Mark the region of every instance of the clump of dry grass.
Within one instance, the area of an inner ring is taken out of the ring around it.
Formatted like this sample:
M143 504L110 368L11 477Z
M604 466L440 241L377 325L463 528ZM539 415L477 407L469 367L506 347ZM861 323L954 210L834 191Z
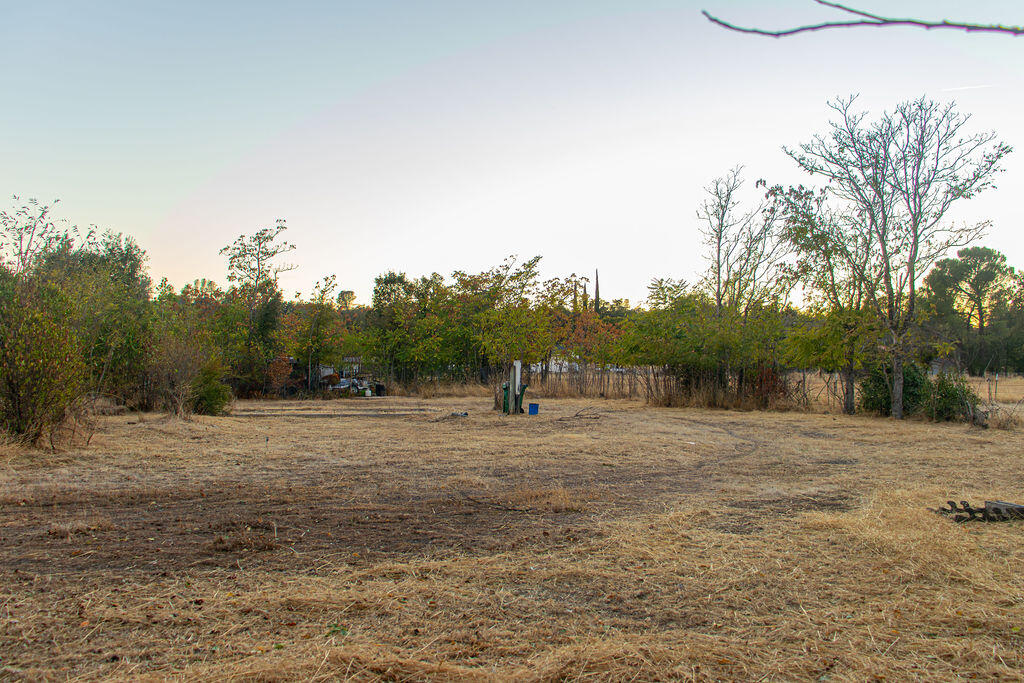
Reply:
M217 536L210 545L211 549L218 552L252 551L257 552L274 550L279 547L278 543L272 538L250 532L239 532Z
M116 527L109 517L97 515L60 522L52 522L47 529L47 535L66 538L70 541L75 534L89 534L97 532L114 530Z
M585 510L587 506L579 491L573 491L563 486L547 487L530 487L522 486L515 489L508 497L509 504L514 506L525 507L559 513L569 511L580 511Z
M215 528L227 526L228 530L224 533L219 534L210 542L209 547L212 551L225 553L236 552L262 552L275 550L280 547L276 526L260 520L249 525L238 523L223 525L214 525ZM269 531L273 532L271 536Z
M497 482L494 479L463 473L451 476L444 480L441 485L441 489L449 489L457 491L471 491L475 490L484 491L488 491L494 488Z

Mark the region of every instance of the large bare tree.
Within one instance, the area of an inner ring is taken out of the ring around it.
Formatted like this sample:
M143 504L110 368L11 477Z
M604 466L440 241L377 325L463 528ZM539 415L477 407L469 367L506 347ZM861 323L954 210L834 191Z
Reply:
M885 351L891 362L891 415L903 417L903 365L914 349L913 335L918 285L928 269L951 250L976 240L988 226L988 221L956 224L945 219L952 204L992 187L1003 158L1012 148L997 140L995 133L971 133L966 129L970 116L959 112L954 103L942 104L922 98L905 102L873 119L855 109L855 96L830 102L834 117L826 134L818 135L795 150L785 150L805 171L827 182L826 193L844 207L845 222L824 235L821 246L843 262L865 287L866 299L887 335ZM868 254L859 251L866 245Z

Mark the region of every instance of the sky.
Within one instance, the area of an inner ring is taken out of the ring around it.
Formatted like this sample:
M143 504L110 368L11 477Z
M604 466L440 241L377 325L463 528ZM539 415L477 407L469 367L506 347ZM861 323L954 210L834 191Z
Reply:
M313 282L330 273L367 304L375 276L392 269L414 276L488 269L509 255L540 256L543 277L600 272L602 297L642 302L652 276L698 280L705 266L696 211L709 181L743 164L747 202L757 201L756 179L785 184L810 182L783 152L827 129L827 100L856 93L864 109L877 112L918 96L957 103L977 131L993 130L1014 147L994 190L956 206L952 220L993 222L984 244L1004 251L1012 265L1024 266L1024 38L905 28L840 30L776 39L727 32L703 19L701 8L742 25L779 28L843 17L808 0L586 0L491 2L482 0L281 2L0 0L0 195L60 199L58 214L74 224L130 234L148 251L153 280L166 276L177 287L202 276L226 284L226 259L217 252L239 236L286 219L295 270L281 275L285 295L310 294ZM962 2L958 0L865 0L856 6L897 16L1024 24L1020 0Z

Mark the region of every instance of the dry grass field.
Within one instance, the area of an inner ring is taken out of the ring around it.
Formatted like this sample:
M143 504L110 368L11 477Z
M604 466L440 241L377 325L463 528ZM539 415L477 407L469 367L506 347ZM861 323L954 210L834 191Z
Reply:
M968 378L968 382L982 399L986 401L991 397L993 401L1004 404L1015 404L1024 401L1024 377L1014 375L997 377L993 376L985 377L974 377Z
M491 411L489 397L440 399L383 398L309 402L242 402L231 416L183 422L149 415L106 417L89 447L56 454L7 447L0 458L0 678L19 680L165 679L326 680L951 680L960 678L1020 680L1024 657L1024 523L957 525L927 510L949 499L1024 501L1023 432L831 415L656 409L621 401L544 400L540 416L501 416Z

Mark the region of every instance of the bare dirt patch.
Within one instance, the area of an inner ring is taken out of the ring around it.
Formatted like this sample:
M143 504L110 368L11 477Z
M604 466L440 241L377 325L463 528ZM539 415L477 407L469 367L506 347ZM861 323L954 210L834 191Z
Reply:
M146 415L108 416L87 450L53 454L10 449L0 462L0 677L35 679L97 678L422 679L713 679L1014 678L1024 666L1023 524L956 526L925 509L951 498L1024 500L1023 442L1019 433L841 416L650 409L620 401L543 401L540 416L501 416L491 411L489 398L385 399L318 402L242 402L233 416L183 422Z

